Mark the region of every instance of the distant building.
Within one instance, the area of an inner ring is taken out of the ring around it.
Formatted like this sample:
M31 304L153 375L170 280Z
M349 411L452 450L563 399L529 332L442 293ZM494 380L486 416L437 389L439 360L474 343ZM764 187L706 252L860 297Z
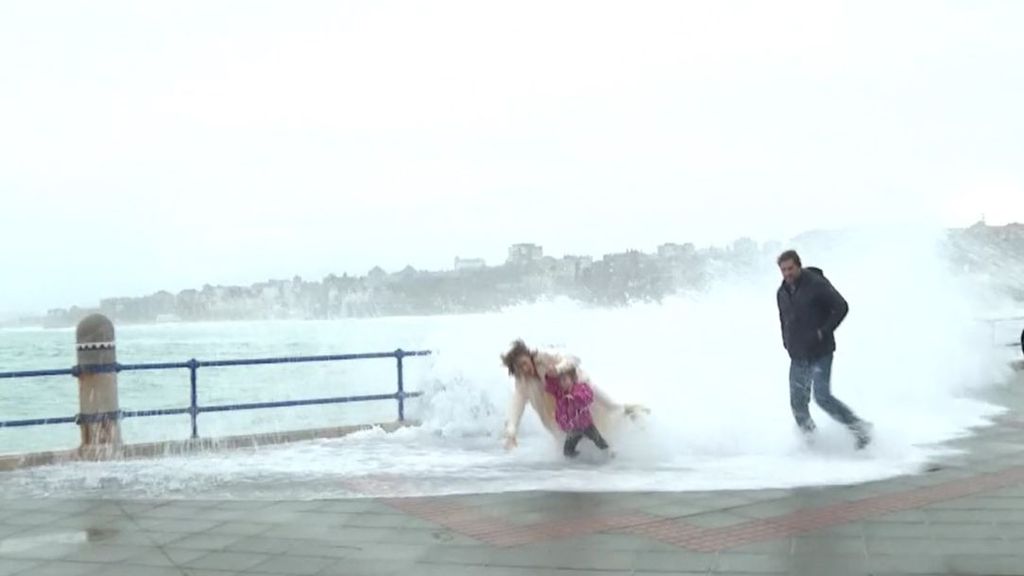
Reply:
M419 273L412 265L408 265L399 272L395 274L396 277L404 279L414 278Z
M543 258L543 248L538 245L527 243L511 245L508 251L508 258L507 263L512 265L527 264L537 261Z
M588 269L593 266L593 257L587 256L564 256L557 264L556 268L559 273L565 275L575 276Z
M456 257L454 263L454 268L456 271L482 269L486 267L486 263L484 259L478 258L471 258L465 259Z
M100 308L106 315L116 315L125 311L127 307L131 305L133 299L127 298L109 298L100 300Z
M644 254L636 250L631 250L626 252L610 254L604 255L601 262L610 273L631 274L638 272L645 257Z
M367 282L370 286L378 286L384 283L387 279L388 273L379 266L376 266L368 272L366 276Z
M657 254L659 258L669 259L676 258L686 257L694 255L696 251L694 245L689 243L683 245L672 243L665 243L657 247Z

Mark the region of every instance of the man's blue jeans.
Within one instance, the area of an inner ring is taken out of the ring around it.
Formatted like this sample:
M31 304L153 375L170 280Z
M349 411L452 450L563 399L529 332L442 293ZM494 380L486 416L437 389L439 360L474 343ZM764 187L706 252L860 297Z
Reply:
M813 394L818 406L836 420L854 430L859 426L860 420L845 404L832 395L830 381L833 355L829 354L819 358L806 360L791 360L789 377L791 406L794 417L799 427L806 432L814 431L815 425L809 413L809 403L813 388Z

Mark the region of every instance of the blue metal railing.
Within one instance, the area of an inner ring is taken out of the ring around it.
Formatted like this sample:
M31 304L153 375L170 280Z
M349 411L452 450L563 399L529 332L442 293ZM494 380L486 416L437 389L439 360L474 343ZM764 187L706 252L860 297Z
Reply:
M194 359L184 362L82 365L64 369L0 372L0 379L21 379L60 376L72 376L77 377L83 373L115 373L131 371L188 369L190 373L190 406L181 408L138 410L119 410L111 413L91 414L81 414L74 416L0 421L0 428L22 427L72 423L87 423L111 419L189 414L191 419L191 438L198 438L198 415L204 413L346 403L370 401L397 400L399 421L405 421L405 399L420 396L421 392L406 392L404 386L404 358L430 355L431 351L406 351L399 349L392 352L311 356L201 361ZM397 388L396 393L264 402L202 406L198 402L198 369L208 367L225 367L380 359L395 358L397 371Z

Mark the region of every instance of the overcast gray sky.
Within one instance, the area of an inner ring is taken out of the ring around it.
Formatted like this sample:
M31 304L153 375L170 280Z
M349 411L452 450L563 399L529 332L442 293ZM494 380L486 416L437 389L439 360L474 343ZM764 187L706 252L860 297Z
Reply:
M727 242L738 236L782 239L808 228L842 226L914 214L957 226L986 214L993 223L1024 219L1024 3L1016 2L514 2L253 2L61 2L8 0L0 4L0 176L3 295L0 311L27 311L212 283L247 283L268 278L364 272L377 263L388 269L449 267L455 255L502 261L509 243L534 240L555 254L652 249L662 241Z

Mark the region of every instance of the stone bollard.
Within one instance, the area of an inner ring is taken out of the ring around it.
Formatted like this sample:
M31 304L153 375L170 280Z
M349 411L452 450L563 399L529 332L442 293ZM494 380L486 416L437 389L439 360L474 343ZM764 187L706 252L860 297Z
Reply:
M88 458L95 458L111 456L118 452L122 443L119 421L119 406L116 370L94 370L95 365L116 365L115 331L112 322L104 315L94 314L85 318L78 324L76 333L80 406L79 419L81 437L80 456Z

